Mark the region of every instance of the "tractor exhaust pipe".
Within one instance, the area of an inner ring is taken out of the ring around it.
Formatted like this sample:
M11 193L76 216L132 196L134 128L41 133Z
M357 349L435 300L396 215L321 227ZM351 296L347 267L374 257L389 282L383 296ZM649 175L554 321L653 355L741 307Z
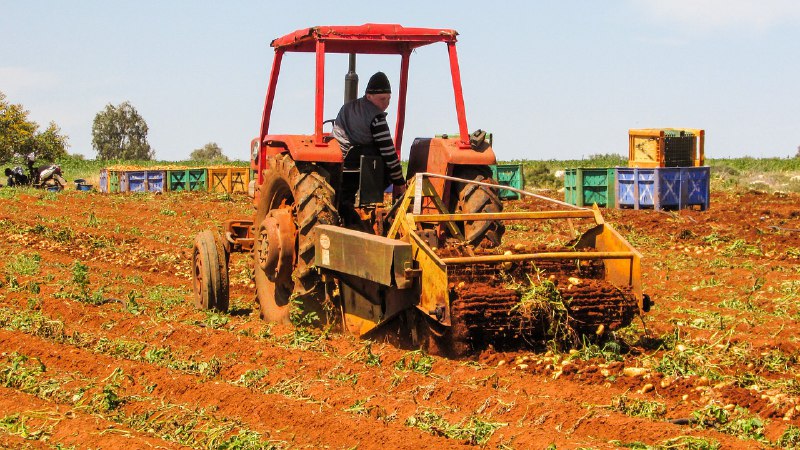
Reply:
M358 98L358 76L356 72L356 55L353 53L349 53L349 68L348 72L345 76L344 103L347 103Z

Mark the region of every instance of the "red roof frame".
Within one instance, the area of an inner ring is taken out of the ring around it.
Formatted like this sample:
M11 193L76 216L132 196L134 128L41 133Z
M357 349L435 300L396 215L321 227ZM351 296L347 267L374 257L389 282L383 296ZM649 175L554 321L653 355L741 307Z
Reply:
M302 29L273 40L270 45L277 50L281 50L289 52L316 52L316 42L325 41L325 51L329 53L399 54L403 54L416 48L438 42L455 43L458 33L451 29L409 28L396 24L365 24L357 26L320 26Z
M456 48L457 32L451 29L408 28L395 24L365 24L357 26L320 26L302 29L273 40L270 45L274 48L275 53L263 110L259 140L262 146L268 142L270 118L283 54L287 52L315 52L316 70L313 146L320 148L320 152L313 152L303 155L294 155L306 160L341 162L341 153L337 151L335 155L323 150L327 145L322 132L324 93L325 53L385 54L396 54L401 56L400 79L397 108L397 122L395 128L395 148L400 156L404 124L410 55L414 49L434 43L446 43L455 99L455 106L460 136L459 148L469 149L468 131Z

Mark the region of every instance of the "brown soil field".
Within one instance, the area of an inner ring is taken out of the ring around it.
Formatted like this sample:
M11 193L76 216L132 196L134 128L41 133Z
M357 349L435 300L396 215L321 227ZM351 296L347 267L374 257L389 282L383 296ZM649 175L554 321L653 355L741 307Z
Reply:
M510 352L486 350L468 359L454 360L336 334L267 324L257 317L246 254L231 256L231 308L227 315L193 308L189 261L196 232L218 228L224 219L251 215L249 198L205 193L114 195L73 191L54 193L3 189L0 198L0 448L329 448L333 449L448 448L759 448L800 446L800 342L800 195L714 191L709 211L603 210L603 215L642 255L643 287L656 303L652 311L602 340L589 340L573 350L546 345ZM534 226L511 223L503 244L542 242L555 236L547 223ZM508 201L506 210L537 209L536 200Z

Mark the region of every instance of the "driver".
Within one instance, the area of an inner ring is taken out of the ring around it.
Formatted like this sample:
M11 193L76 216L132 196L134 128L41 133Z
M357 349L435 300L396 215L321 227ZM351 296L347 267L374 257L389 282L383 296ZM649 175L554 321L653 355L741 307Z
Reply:
M360 156L375 156L380 155L383 160L386 171L384 183L387 187L390 181L395 187L394 192L396 196L401 195L405 187L405 183L399 158L395 149L389 128L386 119L386 111L390 103L391 95L391 87L387 76L382 72L377 72L370 78L365 91L365 95L342 106L335 120L332 134L338 141L343 153L344 167L350 169L359 168ZM356 195L352 188L346 190L344 197L349 200L350 195Z

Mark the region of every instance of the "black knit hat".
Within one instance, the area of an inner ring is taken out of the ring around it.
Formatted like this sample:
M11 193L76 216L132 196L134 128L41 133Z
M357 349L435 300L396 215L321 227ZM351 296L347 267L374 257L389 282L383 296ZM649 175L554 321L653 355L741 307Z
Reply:
M366 89L365 94L378 94L391 93L391 89L388 77L382 72L376 72L369 80Z

